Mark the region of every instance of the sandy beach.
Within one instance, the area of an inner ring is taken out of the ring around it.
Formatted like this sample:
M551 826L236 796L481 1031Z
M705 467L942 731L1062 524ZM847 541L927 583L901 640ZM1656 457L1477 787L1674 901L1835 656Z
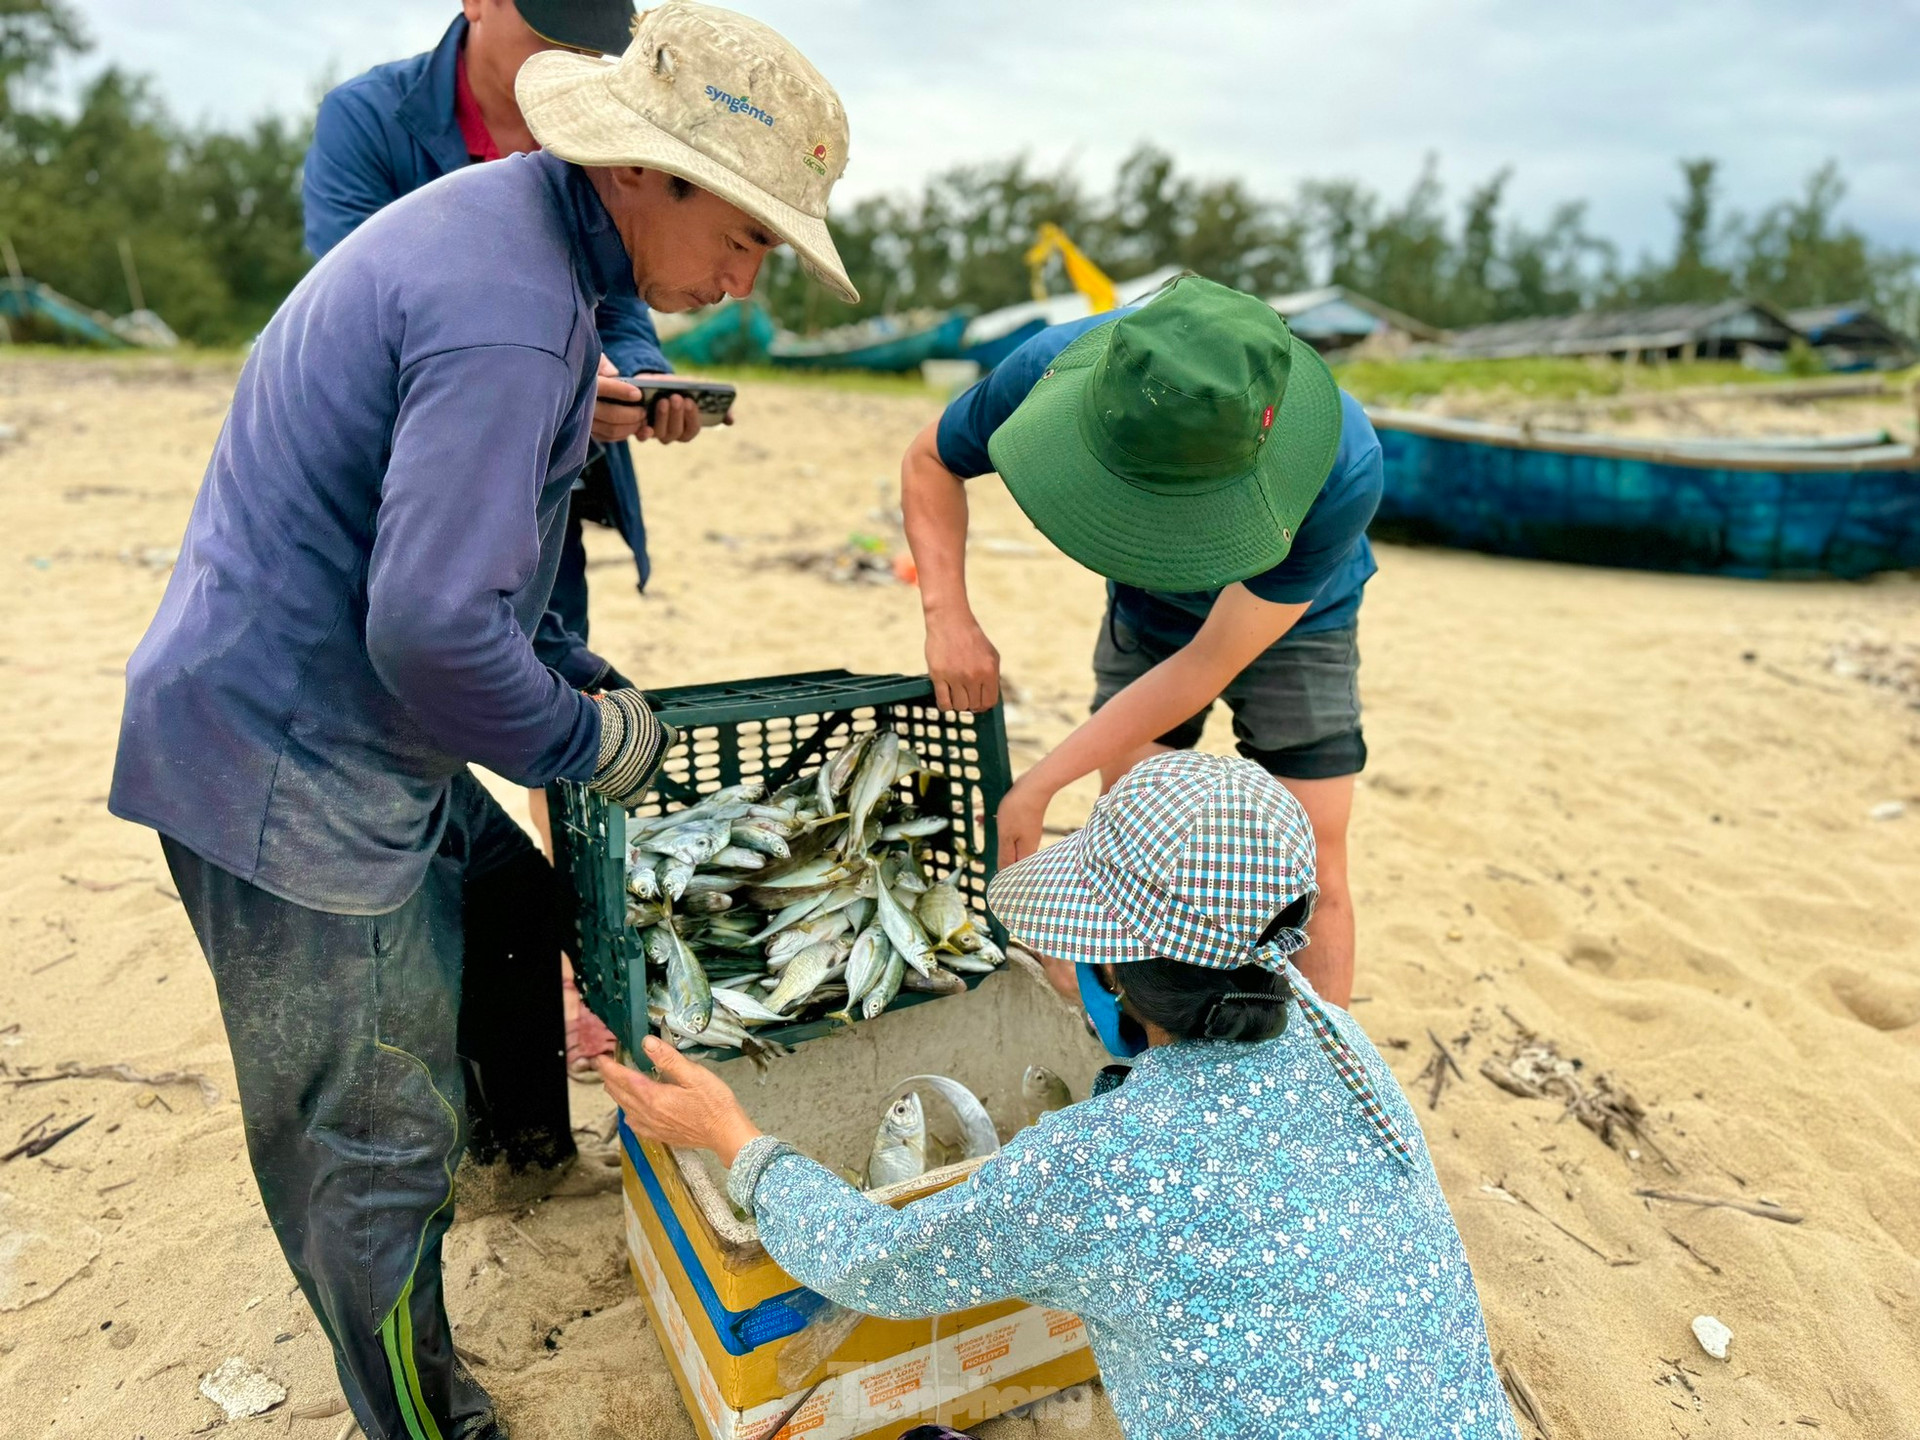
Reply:
M1360 627L1369 762L1351 839L1360 949L1356 1012L1417 1102L1478 1278L1495 1349L1539 1407L1529 1440L1800 1434L1880 1440L1920 1433L1920 581L1757 583L1607 571L1384 546ZM326 1343L279 1256L254 1189L215 993L152 836L105 811L126 658L153 613L234 379L231 366L9 359L0 367L0 603L0 758L11 800L0 823L0 1146L91 1118L52 1150L0 1163L0 1384L9 1435L170 1440L226 1424L197 1388L202 1374L237 1356L287 1387L287 1402L238 1431L325 1440L348 1433ZM885 529L901 447L938 409L933 397L762 383L744 388L735 428L638 456L656 565L647 597L612 532L591 532L594 646L645 686L824 668L922 670L916 592L901 584L838 585L780 559ZM522 1440L693 1436L625 1270L617 1197L602 1194L456 1224L445 1262L456 1335ZM1004 657L1016 767L1030 763L1084 715L1101 582L1047 548L996 482L974 487L976 607ZM1644 1108L1643 1133L1612 1149L1554 1099L1509 1094L1481 1074L1529 1033ZM983 1427L988 1437L1116 1434L1101 1401ZM1703 1313L1732 1329L1729 1359L1709 1359L1688 1328ZM596 1088L574 1087L577 1123L599 1125L610 1108ZM1051 824L1076 824L1093 796L1086 783L1061 799ZM1428 1109L1437 1045L1458 1065ZM1231 749L1226 717L1216 713L1206 747ZM1645 1190L1737 1203L1738 1208L1643 1197ZM1860 429L1865 407L1848 406L1834 428Z

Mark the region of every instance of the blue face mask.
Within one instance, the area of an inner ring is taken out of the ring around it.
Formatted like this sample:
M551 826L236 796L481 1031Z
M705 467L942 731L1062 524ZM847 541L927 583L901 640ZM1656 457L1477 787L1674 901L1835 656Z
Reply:
M1097 971L1090 965L1076 964L1078 988L1086 1012L1098 1036L1109 1053L1120 1059L1134 1059L1148 1048L1143 1031L1137 1022L1123 1014L1117 996L1106 989Z

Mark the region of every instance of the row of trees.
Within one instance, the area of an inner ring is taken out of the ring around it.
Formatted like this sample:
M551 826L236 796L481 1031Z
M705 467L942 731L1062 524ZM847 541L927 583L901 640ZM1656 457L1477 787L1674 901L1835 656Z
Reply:
M1309 181L1286 199L1261 198L1238 179L1204 180L1181 172L1171 155L1145 145L1125 160L1106 191L1090 190L1071 169L1044 170L1023 157L939 173L916 195L870 197L840 210L832 228L864 299L855 313L822 297L784 252L769 266L760 289L783 324L802 330L916 306L997 308L1030 295L1024 253L1041 221L1056 220L1117 280L1175 264L1263 295L1340 282L1437 325L1455 327L1519 316L1747 294L1788 307L1866 298L1911 330L1920 328L1920 256L1879 247L1838 217L1845 184L1832 163L1813 173L1799 196L1749 216L1723 213L1713 160L1684 161L1671 251L1628 262L1615 245L1591 232L1584 204L1566 203L1536 226L1505 213L1510 171L1499 171L1450 208L1433 160L1397 203L1353 180ZM272 117L236 133L179 126L140 78L110 68L86 85L71 116L44 102L56 65L86 52L87 38L66 0L0 0L0 234L11 240L23 271L90 305L115 312L132 307L121 242L131 250L146 303L187 339L214 345L242 340L256 331L310 263L302 248L299 179L307 129Z
M1808 177L1800 194L1751 216L1723 212L1714 160L1683 160L1672 250L1628 261L1615 244L1591 232L1584 202L1563 203L1539 226L1509 217L1503 209L1512 172L1504 169L1473 189L1450 211L1433 158L1397 204L1355 180L1308 181L1286 200L1261 199L1237 179L1201 180L1181 173L1171 155L1144 145L1125 160L1105 194L1086 189L1071 171L1038 171L1024 158L959 168L934 177L918 196L874 197L850 206L833 227L862 297L861 314L967 303L986 308L1018 302L1030 293L1023 254L1040 220L1055 219L1117 280L1175 264L1263 296L1338 282L1440 327L1455 328L1511 318L1745 295L1792 307L1865 299L1911 330L1920 328L1920 254L1876 246L1838 215L1846 184L1831 161ZM783 321L803 328L839 309L810 296L794 265L779 265L765 287Z
M186 338L211 345L242 341L258 330L311 262L302 250L299 175L307 141L305 129L272 117L236 133L192 130L175 123L142 79L110 68L86 85L70 116L43 101L44 91L59 62L85 53L88 41L76 16L62 0L0 0L0 233L11 242L21 270L88 305L115 313L132 308L132 286L138 284L146 304ZM132 284L122 260L123 239L134 261Z

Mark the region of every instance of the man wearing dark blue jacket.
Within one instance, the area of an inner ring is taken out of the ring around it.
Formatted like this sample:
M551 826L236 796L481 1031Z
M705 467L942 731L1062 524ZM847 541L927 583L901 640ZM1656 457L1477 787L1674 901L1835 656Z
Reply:
M380 209L449 172L539 148L514 99L514 78L527 59L549 49L615 54L625 49L633 21L632 0L467 0L434 50L374 68L334 88L323 98L302 175L307 248L322 257ZM642 591L651 575L647 536L629 439L690 440L701 428L695 408L686 397L669 397L652 417L632 403L641 393L622 378L670 372L646 304L634 296L609 295L594 312L602 350L588 461L570 497L560 561L547 611L534 635L535 654L579 688L630 684L616 667L579 643L591 639L583 523L589 520L615 528L630 546ZM612 1049L613 1035L581 1003L570 969L562 968L566 1041L570 1061ZM528 794L531 816L551 849L544 791ZM485 1156L491 1139L483 1135L472 1155Z
M388 206L329 252L290 294L249 353L156 618L131 658L110 810L154 830L215 982L235 1068L250 1158L270 1224L333 1350L342 1390L368 1440L495 1440L506 1435L485 1392L457 1362L443 1301L439 1259L474 1093L494 1112L544 1055L537 1088L566 1102L553 974L558 952L519 965L551 1000L551 1015L511 1015L515 956L473 964L504 923L499 896L536 892L541 857L467 770L475 762L529 787L572 778L625 805L643 796L673 738L631 688L587 696L532 648L559 562L568 496L587 456L601 349L595 310L611 295L675 312L749 294L765 254L785 241L817 279L855 300L824 221L847 151L846 120L831 86L778 34L735 13L678 0L648 12L619 64L558 52L533 56L516 77L519 106L543 150L451 174ZM474 989L523 1031L507 1081L472 1060L466 1024ZM752 94L752 112L710 99Z
M453 170L537 148L513 99L513 76L530 55L554 48L617 54L626 47L633 15L631 0L468 0L434 50L376 67L334 88L323 98L302 175L306 246L322 257L369 217L402 196ZM631 297L608 297L595 311L604 357L589 460L572 498L566 537L551 604L553 614L535 644L547 662L562 666L572 656L559 631L589 639L583 519L616 528L633 551L641 590L650 576L646 529L628 439L691 440L700 425L692 403L679 396L650 418L632 403L639 392L618 377L671 373L645 303ZM599 675L567 675L575 684L591 684Z

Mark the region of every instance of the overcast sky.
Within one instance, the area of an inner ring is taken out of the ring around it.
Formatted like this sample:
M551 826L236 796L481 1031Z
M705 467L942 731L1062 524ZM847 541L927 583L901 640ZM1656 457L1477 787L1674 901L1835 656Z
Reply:
M1025 151L1047 164L1069 161L1102 188L1119 158L1144 139L1171 151L1187 170L1242 176L1263 194L1284 195L1303 177L1355 176L1397 197L1430 151L1438 154L1450 199L1503 165L1515 167L1510 204L1533 220L1564 198L1589 198L1595 229L1633 250L1668 244L1676 156L1719 157L1727 202L1752 211L1787 195L1825 158L1838 159L1851 186L1845 215L1882 243L1920 244L1920 0L1316 0L734 0L793 39L839 89L852 121L852 156L842 195L906 189L942 167ZM309 108L322 82L431 46L458 8L451 0L74 0L97 45L82 74L108 61L155 76L163 96L182 118L233 124L266 112Z

